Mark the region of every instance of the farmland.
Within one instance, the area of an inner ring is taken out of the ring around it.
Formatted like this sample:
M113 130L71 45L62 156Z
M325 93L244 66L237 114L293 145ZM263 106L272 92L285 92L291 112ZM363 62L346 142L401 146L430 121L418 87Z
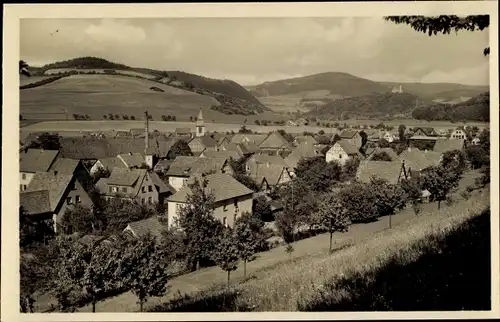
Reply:
M82 70L77 68L56 68L54 69L50 69L45 71L45 75L54 75L63 74L67 73L74 72L89 74L93 73L98 74L108 74L108 69L100 68L96 68L92 69L92 68ZM136 76L147 79L153 79L157 77L150 74L133 71L129 70L112 69L118 74L130 76Z

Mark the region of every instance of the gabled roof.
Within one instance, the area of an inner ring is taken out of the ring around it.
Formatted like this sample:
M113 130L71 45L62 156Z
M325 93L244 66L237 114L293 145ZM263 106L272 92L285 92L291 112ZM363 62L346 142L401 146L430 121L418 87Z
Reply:
M130 169L113 168L107 182L108 185L128 186L130 187L135 185L139 180L143 178L147 171L146 169Z
M359 151L357 148L347 141L343 140L340 140L336 142L335 145L339 145L348 155L359 155Z
M128 154L118 154L117 158L122 159L127 167L131 168L134 167L139 167L143 164L145 163L145 159L143 157L140 153L130 153Z
M312 145L318 144L317 140L312 136L308 135L298 135L300 136L296 136L294 140L299 144L304 143L308 143Z
M289 154L285 160L286 163L289 167L294 168L302 158L310 158L318 156L321 156L322 154L312 143L308 141L305 141L301 143Z
M215 198L215 202L221 201L247 195L252 195L254 192L239 182L231 176L227 174L211 174L204 177L208 181L206 189L212 193ZM191 189L187 186L183 186L180 190L173 195L168 198L167 201L172 202L176 202L185 203L188 196L192 193Z
M192 139L190 143L194 141L198 141L200 144L206 148L210 148L217 147L217 142L209 136L202 136L200 137L196 137Z
M291 145L290 144L279 132L275 131L271 133L270 133L267 138L260 143L259 146L260 149L272 149L287 148L291 149Z
M194 174L206 174L213 171L220 172L228 161L228 158L217 158L205 157L201 158L190 156L177 156L167 172L166 176L172 176L189 177Z
M413 136L409 139L412 140L434 140L434 141L438 139L438 137L432 136L425 136L415 135L417 136Z
M372 177L375 177L386 180L392 184L396 184L401 173L403 165L400 161L394 161L390 162L382 161L364 161L360 163L357 172L357 178L359 181L369 183Z
M204 157L215 158L223 158L236 160L240 159L243 155L237 151L232 150L228 150L222 151L224 150L216 151L211 151L207 150L202 153L203 158Z
M125 229L131 231L134 236L140 238L145 236L149 233L154 237L160 238L162 235L162 231L168 228L164 224L160 222L160 221L157 215L150 217L142 220L129 223Z
M259 145L267 138L267 134L249 134L235 133L231 138L230 142L238 144L241 143L246 143L244 142L248 140L248 142L252 143L258 146Z
M126 169L127 167L123 161L116 157L110 157L106 158L103 158L98 160L102 165L105 168L111 171L113 168L117 168Z
M49 198L49 202L51 211L55 211L61 200L66 190L73 179L74 175L72 174L66 174L50 172L37 172L33 177L27 188L24 193L36 191L44 190L48 191Z
M465 140L461 139L448 139L442 138L444 139L437 139L433 149L434 153L435 152L443 153L448 151L457 150L461 150L463 149L465 144Z
M237 145L242 151L242 153L246 155L249 154L255 153L261 150L259 148L256 144L252 143L241 143Z
M432 151L422 151L416 148L412 148L402 152L398 157L398 159L405 162L405 167L409 170L419 171L424 170L432 166L436 166L440 164L442 154L438 152Z
M246 162L248 164L254 163L261 164L268 164L266 163L277 165L284 167L288 166L287 165L285 161L281 156L277 155L271 155L263 153L264 154L255 154L250 157Z
M431 136L435 134L434 128L432 127L415 127L413 130L413 132L415 132L420 129L426 136Z
M287 168L284 166L276 164L265 164L257 163L255 166L251 167L250 173L249 175L254 181L260 185L264 179L270 185L274 185L278 184L279 180L282 176L284 172L288 172Z
M154 167L154 171L165 171L165 169L169 170L168 169L173 162L173 160L159 160Z
M48 171L50 167L53 163L59 154L59 151L55 150L33 149L29 149L25 152L20 154L20 172L43 172Z
M149 175L150 177L157 189L160 194L169 193L173 194L174 192L175 194L175 189L169 184L163 181L157 174L153 172L149 172Z
M24 192L20 193L20 206L29 214L42 214L51 212L49 190L40 190L38 191L34 191Z
M81 161L79 160L70 159L58 157L52 165L49 170L51 172L56 172L64 174L73 174L77 168Z
M375 155L379 154L380 153L385 153L390 157L392 161L396 161L398 160L398 156L394 150L390 148L384 148L376 147L373 152L372 150L371 152L367 158L368 161L371 161Z
M354 137L358 131L356 130L349 129L345 129L341 131L339 135L342 139L350 139Z

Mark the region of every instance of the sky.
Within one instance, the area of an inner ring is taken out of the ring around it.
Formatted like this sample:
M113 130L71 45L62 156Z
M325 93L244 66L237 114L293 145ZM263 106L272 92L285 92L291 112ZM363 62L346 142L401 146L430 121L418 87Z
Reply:
M412 82L448 82L475 85L489 85L489 69L488 58L483 56L483 49L488 46L488 31L462 32L430 37L415 31L406 25L398 25L386 21L381 17L359 18L333 18L193 18L89 19L22 19L20 25L20 58L35 66L85 56L94 56L135 67L144 67L165 70L179 70L213 78L234 80L242 85L254 85L269 81L304 76L326 72L344 72L377 81Z

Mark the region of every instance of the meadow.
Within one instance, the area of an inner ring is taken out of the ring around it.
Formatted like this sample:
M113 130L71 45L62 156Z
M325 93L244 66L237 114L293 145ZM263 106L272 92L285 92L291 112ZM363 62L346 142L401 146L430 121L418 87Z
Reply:
M77 71L75 72L89 73L104 74L108 74L108 70L113 70L118 74L141 77L147 79L153 79L157 76L150 74L127 70L112 69L94 68L88 68L83 69L73 68L57 68L53 69L49 69L43 74L48 75L56 75L62 73L67 73Z

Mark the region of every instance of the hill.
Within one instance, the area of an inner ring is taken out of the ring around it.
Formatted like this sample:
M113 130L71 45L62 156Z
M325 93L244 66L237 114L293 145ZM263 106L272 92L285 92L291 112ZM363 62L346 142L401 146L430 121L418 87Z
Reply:
M390 91L389 87L373 81L351 75L347 73L333 72L324 73L289 79L267 82L259 85L248 87L251 93L258 97L273 96L290 94L300 92L323 90L327 90L329 94L345 96L357 96L375 93L382 93Z
M348 118L374 118L397 117L404 117L410 114L416 104L418 97L408 93L374 93L372 94L336 100L313 110L304 115L310 116L345 119ZM425 103L419 100L419 104Z
M37 68L30 68L31 72L39 76L86 73L93 74L117 74L153 80L165 84L214 98L219 104L213 105L212 109L225 114L237 114L248 115L261 113L268 109L244 88L234 81L211 79L200 76L179 71L162 71L145 68L137 68L111 62L101 58L93 57L82 57L69 60L57 62Z
M489 92L485 92L464 102L452 105L448 104L434 104L417 108L412 112L412 116L416 119L431 121L436 120L444 120L456 122L459 121L474 121L489 122L490 102Z
M385 82L379 82L391 88L402 86L403 92L408 92L421 97L434 100L439 99L448 101L460 99L462 97L471 97L476 96L484 92L489 90L489 86L476 86L451 83L407 83Z

